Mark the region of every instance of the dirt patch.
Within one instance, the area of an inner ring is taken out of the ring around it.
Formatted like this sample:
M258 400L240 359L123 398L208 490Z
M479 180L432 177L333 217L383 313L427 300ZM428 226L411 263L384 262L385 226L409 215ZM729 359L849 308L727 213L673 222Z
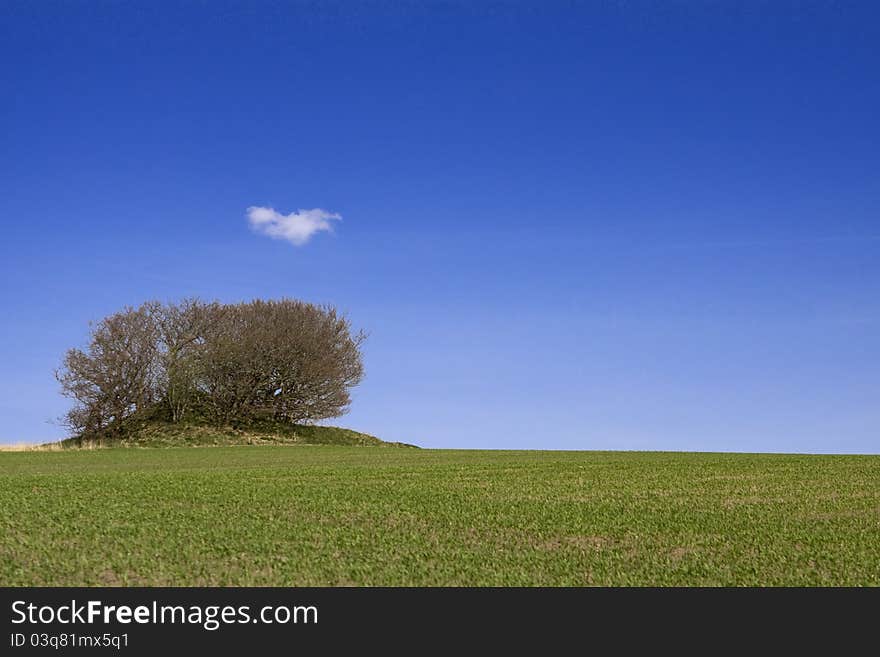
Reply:
M125 585L113 569L105 569L98 574L98 578L102 586L121 586Z
M876 517L880 521L880 506L876 509L844 509L828 512L823 512L803 514L802 518L813 521L831 521L844 519Z
M787 504L789 500L781 497L773 498L754 496L747 497L727 498L722 501L722 506L726 509L733 509L741 506L764 505L768 505Z
M609 537L601 536L575 535L577 536L571 536L555 537L545 541L540 542L535 546L542 550L555 551L567 547L573 547L578 548L584 551L600 551L615 546L615 541Z
M673 562L677 562L683 559L688 556L696 553L696 550L692 548L683 546L677 546L679 547L672 548L669 552L669 556Z

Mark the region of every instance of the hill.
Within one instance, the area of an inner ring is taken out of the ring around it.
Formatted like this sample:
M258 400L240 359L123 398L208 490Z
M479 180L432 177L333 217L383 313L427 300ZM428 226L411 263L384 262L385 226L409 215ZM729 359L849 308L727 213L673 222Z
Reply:
M122 438L74 437L60 442L63 448L88 447L168 447L201 446L268 445L317 445L395 447L416 447L409 444L384 441L374 436L349 429L330 426L300 425L263 419L244 426L218 428L212 425L199 423L174 423L156 420L141 424L126 431Z

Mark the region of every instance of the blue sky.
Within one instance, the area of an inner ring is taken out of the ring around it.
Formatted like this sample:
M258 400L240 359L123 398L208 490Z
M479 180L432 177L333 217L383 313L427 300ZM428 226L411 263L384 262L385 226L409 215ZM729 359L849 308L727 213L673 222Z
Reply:
M336 304L371 335L365 347L366 376L342 425L430 447L848 452L880 453L880 12L874 3L786 2L205 3L7 2L0 9L0 193L3 335L0 350L0 442L40 441L64 434L51 420L68 408L51 374L67 348L84 344L89 323L127 304L195 295L225 301L286 296ZM261 234L247 224L250 207L272 208L281 214L317 209L343 217L299 245Z

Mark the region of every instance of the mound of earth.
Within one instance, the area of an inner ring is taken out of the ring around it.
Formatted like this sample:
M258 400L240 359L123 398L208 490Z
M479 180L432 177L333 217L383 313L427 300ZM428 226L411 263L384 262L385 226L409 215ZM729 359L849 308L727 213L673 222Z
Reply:
M349 429L329 426L304 425L275 421L259 421L247 426L219 427L207 424L181 423L152 421L127 429L121 436L73 437L62 442L63 447L110 447L114 446L129 447L217 446L224 445L323 445L389 447L416 447L410 444L384 441L374 436Z

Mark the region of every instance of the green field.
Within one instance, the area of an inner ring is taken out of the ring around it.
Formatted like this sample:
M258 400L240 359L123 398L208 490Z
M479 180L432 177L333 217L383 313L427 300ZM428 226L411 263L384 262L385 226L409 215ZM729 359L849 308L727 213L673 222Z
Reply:
M0 453L0 585L880 585L880 456L747 455L682 453L456 451L316 446L239 447L82 450Z

